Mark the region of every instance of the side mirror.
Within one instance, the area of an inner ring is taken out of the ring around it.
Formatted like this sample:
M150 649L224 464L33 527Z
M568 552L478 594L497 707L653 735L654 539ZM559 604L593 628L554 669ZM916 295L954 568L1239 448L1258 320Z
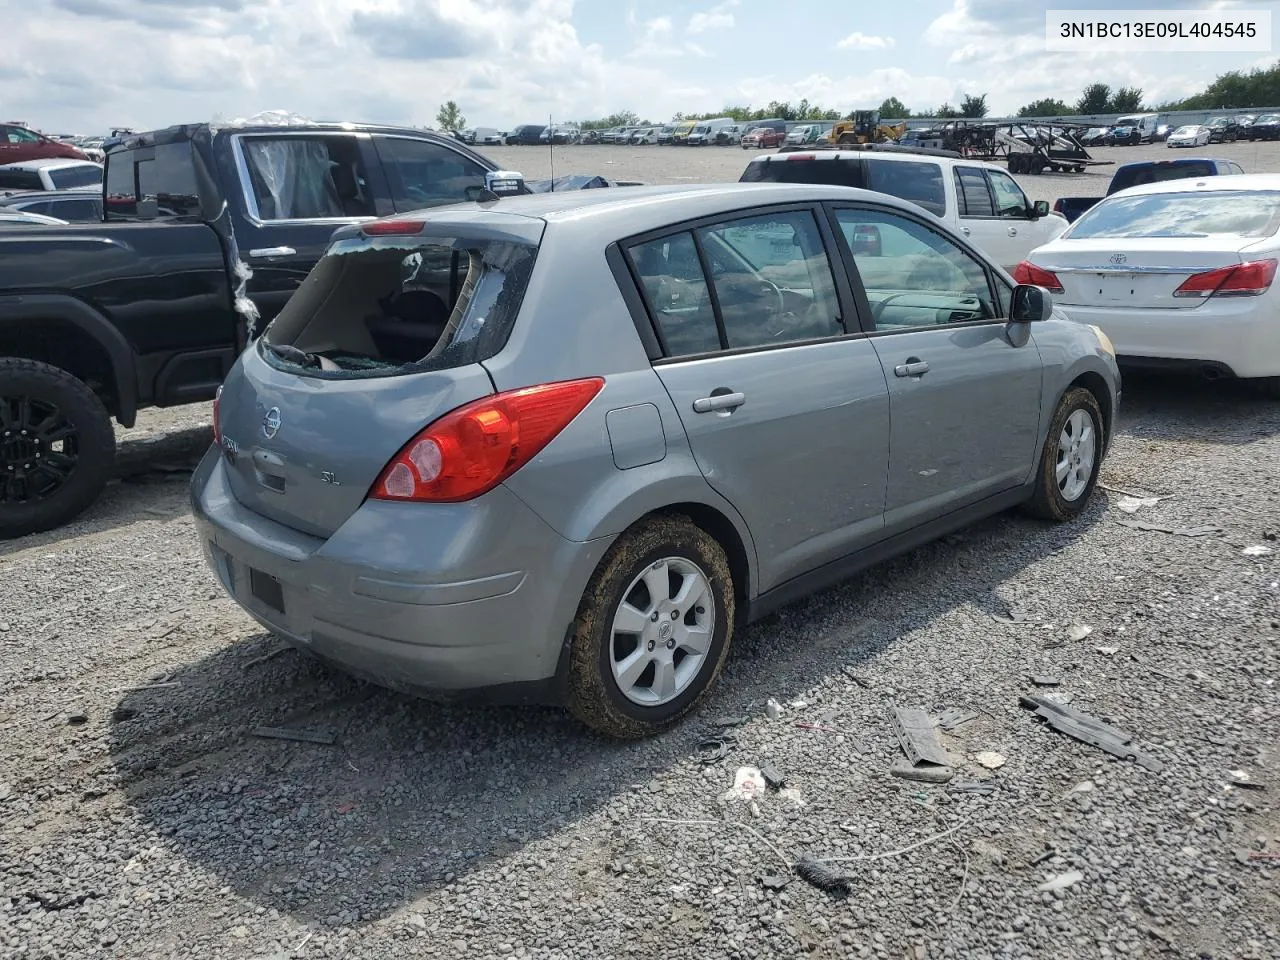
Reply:
M520 172L498 170L485 173L485 191L499 196L527 193L523 176Z
M1046 321L1052 316L1053 302L1051 296L1044 288L1029 284L1020 284L1013 290L1009 319L1010 323L1026 323Z
M1033 217L1037 219L1047 216L1050 212L1050 206L1047 200L1036 200L1033 205Z

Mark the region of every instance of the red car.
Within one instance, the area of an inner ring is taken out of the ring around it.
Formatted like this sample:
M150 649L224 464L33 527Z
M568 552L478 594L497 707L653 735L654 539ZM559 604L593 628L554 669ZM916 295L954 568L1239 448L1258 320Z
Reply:
M786 134L785 130L780 130L768 127L759 127L751 130L743 136L741 143L742 149L759 148L767 149L780 147L784 143Z
M0 165L49 158L62 158L84 160L90 159L77 148L70 144L57 141L23 127L7 124L0 124Z

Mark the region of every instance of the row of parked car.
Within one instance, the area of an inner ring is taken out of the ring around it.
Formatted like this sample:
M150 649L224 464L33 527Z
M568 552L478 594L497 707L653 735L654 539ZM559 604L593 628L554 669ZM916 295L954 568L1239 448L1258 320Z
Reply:
M584 130L573 124L546 125L526 123L506 133L495 128L479 127L458 131L455 135L460 141L473 146L498 145L625 144L640 145L734 146L768 148L788 143L801 144L818 142L833 129L835 121L790 121L779 119L739 122L729 117L709 120L653 125L619 126L601 130Z
M1085 146L1127 146L1148 143L1173 141L1170 146L1198 145L1209 143L1228 143L1240 140L1280 140L1280 114L1249 114L1234 116L1223 115L1211 118L1201 124L1188 124L1176 126L1161 122L1157 113L1130 117L1122 117L1115 125L1091 127L1079 137Z

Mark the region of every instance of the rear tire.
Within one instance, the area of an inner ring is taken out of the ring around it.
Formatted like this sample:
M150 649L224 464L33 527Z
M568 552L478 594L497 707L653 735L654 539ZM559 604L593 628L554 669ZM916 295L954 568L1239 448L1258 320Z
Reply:
M1036 518L1058 522L1071 521L1084 510L1096 485L1106 444L1105 427L1100 407L1094 395L1084 388L1072 387L1064 393L1053 416L1041 456L1032 498L1024 506L1025 511Z
M568 707L586 725L608 737L633 740L658 733L688 715L711 688L722 668L731 645L736 611L734 586L726 554L718 542L684 516L648 518L623 535L604 557L585 590L572 629ZM651 591L645 578L656 574L656 589Z
M115 437L110 417L101 401L85 383L60 368L28 359L0 358L0 540L56 528L76 517L98 497L111 473L115 455Z

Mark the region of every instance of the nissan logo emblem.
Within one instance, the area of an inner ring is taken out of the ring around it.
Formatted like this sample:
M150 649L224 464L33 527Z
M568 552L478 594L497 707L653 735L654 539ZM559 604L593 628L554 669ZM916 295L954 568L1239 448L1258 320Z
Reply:
M1115 253L1110 258L1110 262L1114 264L1123 264L1127 262L1127 256L1123 253Z
M281 425L281 415L278 407L272 407L266 414L262 422L262 430L263 434L266 439L271 439L275 437Z

